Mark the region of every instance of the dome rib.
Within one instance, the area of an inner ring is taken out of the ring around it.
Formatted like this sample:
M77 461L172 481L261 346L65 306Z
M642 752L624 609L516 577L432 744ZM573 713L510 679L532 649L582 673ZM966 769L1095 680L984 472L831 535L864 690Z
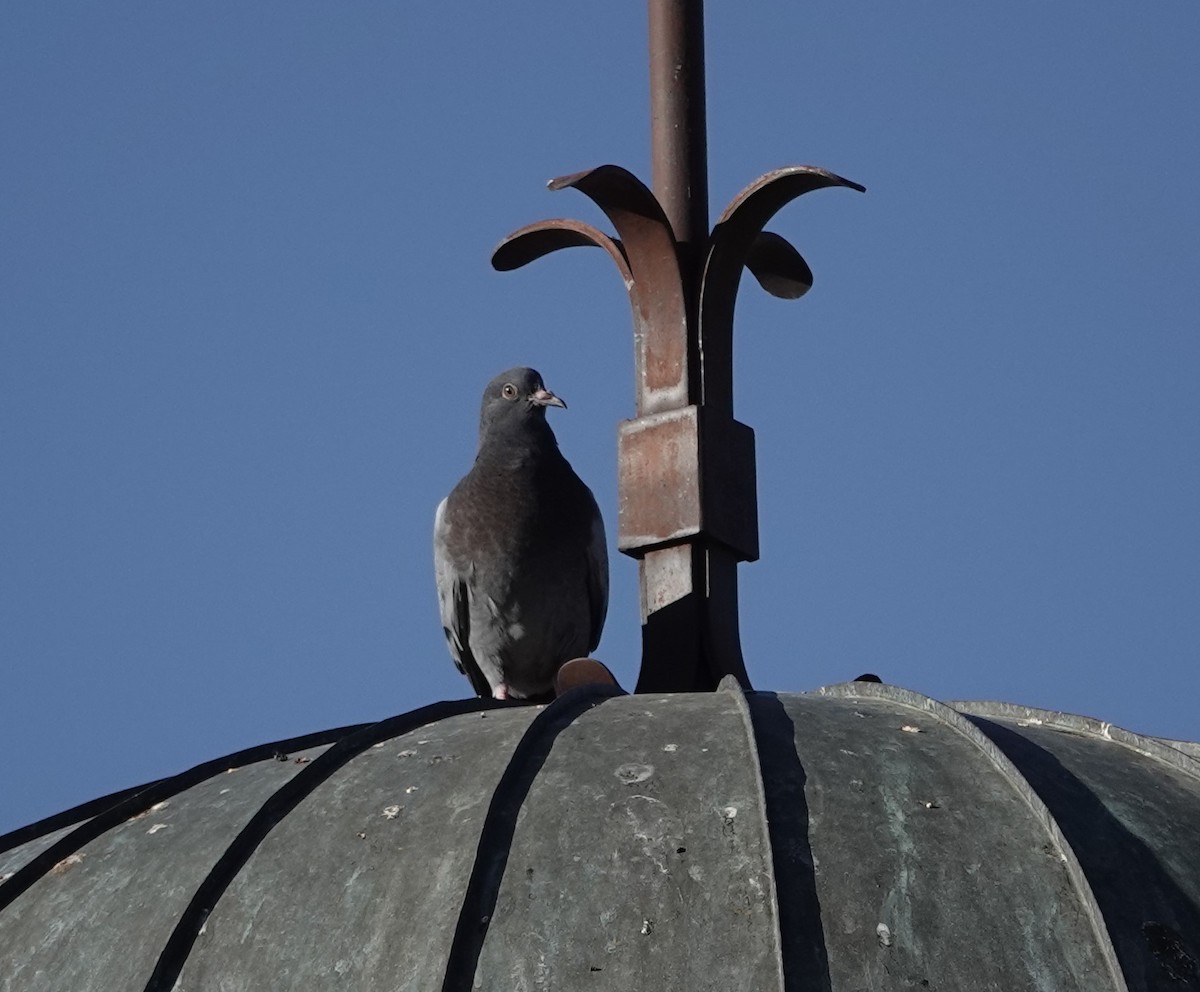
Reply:
M437 721L462 714L512 706L489 699L470 698L436 703L365 726L339 740L271 795L234 839L201 883L177 922L160 955L145 987L146 992L168 992L172 989L207 918L230 884L273 828L317 787L353 758L376 743L410 732Z
M91 817L29 861L0 886L0 911L2 911L57 865L114 827L149 810L155 805L231 768L266 760L277 754L330 744L372 724L357 724L254 746L198 764L180 773L98 799L37 822L0 838L0 853L76 822L83 817ZM18 837L15 843L8 843L13 837Z
M579 716L610 698L627 694L617 686L588 684L570 690L550 703L531 721L514 750L502 775L494 790L485 816L447 960L442 992L470 992L474 985L477 967L508 861L519 812L557 737Z
M1196 874L1195 850L1200 849L1200 825L1193 816L1200 799L1200 780L1190 756L1167 744L1088 718L999 704L963 704L966 716L1022 770L1061 826L1091 884L1122 970L1134 989L1170 987L1176 982L1200 983L1200 879Z
M160 779L139 785L124 788L51 815L13 830L0 836L0 854L37 840L55 832L60 831L104 813L133 796L164 780Z
M985 756L1030 809L1037 821L1051 837L1078 897L1083 906L1096 939L1096 947L1105 963L1115 992L1130 992L1106 922L1094 892L1076 852L1053 813L1014 762L977 726L961 713L942 702L914 691L882 683L852 682L823 687L817 691L823 696L853 699L885 699L928 714L967 740Z
M756 729L748 696L734 675L725 675L719 684L718 691L729 694L733 697L745 731L747 749L758 802L758 811L762 836L766 838L771 867L768 898L773 926L774 957L777 969L779 989L784 992L798 986L798 971L791 964L788 944L783 940L779 897L780 887L776 862L777 838L772 832L770 811ZM789 976L795 976L796 984L789 983Z
M1159 739L1162 743L1179 751L1187 757L1200 761L1200 744L1193 742L1183 740L1169 739Z
M945 705L972 715L992 720L998 719L1049 727L1077 734L1082 734L1120 744L1140 754L1151 757L1200 781L1200 757L1190 751L1197 746L1189 742L1165 740L1133 732L1108 722L1088 717L1003 702L973 701L947 701Z
M758 760L777 908L777 934L781 942L780 953L784 988L791 992L802 989L830 990L831 986L829 959L824 936L821 907L817 892L815 860L810 834L810 812L806 791L808 775L797 751L795 725L778 693L754 690L746 695Z

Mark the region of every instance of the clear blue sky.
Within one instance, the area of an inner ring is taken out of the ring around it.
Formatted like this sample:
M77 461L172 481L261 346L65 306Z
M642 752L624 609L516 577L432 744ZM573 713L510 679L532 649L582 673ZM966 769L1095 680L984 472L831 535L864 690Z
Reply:
M551 414L561 443L615 528L615 427L633 408L631 332L624 289L602 252L569 251L508 275L490 270L489 250L508 231L548 215L600 220L580 194L544 190L551 176L613 161L649 178L644 4L199 3L42 1L0 14L0 673L0 830L256 742L388 715L469 691L450 663L437 619L430 558L432 510L473 459L479 390L496 370L531 363L571 407ZM944 699L991 698L1083 713L1154 735L1200 738L1200 203L1198 123L1200 7L1192 0L1153 3L814 4L709 2L707 25L712 214L761 172L792 163L819 164L867 185L869 192L819 191L785 208L772 227L795 241L816 272L815 290L798 303L770 299L750 280L738 301L736 413L757 431L762 561L741 568L743 641L758 687L801 691L875 670L888 681ZM613 602L599 656L632 685L639 651L635 563L613 552Z

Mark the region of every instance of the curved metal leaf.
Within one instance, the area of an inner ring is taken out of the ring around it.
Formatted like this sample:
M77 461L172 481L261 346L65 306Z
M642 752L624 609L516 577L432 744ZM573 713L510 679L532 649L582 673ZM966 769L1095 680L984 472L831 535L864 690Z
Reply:
M774 296L784 299L798 299L812 288L813 276L810 268L799 252L784 238L772 232L762 231L754 238L747 252L745 264L764 290Z
M764 226L779 209L795 198L816 189L839 186L866 192L864 187L829 171L811 166L794 166L769 172L744 188L721 214L712 232L701 281L699 334L704 358L703 381L704 403L732 412L732 334L733 314L742 268L748 265L768 292L791 299L802 295L812 283L812 272L793 247L777 235L762 235Z
M748 185L733 199L717 221L717 229L736 220L737 224L755 231L761 230L774 214L791 200L812 190L834 186L839 186L865 192L864 186L818 167L801 165L782 168L765 174Z
M633 281L628 261L621 243L593 226L577 220L556 218L533 223L508 235L493 251L491 261L496 271L512 271L558 249L579 246L594 246L604 249L612 257L627 287Z
M688 385L689 361L687 311L675 239L671 225L654 194L634 174L617 165L605 165L556 179L549 184L551 189L574 188L585 194L602 210L615 227L628 263L632 281L628 282L635 331L636 381L638 385L638 414L643 414L682 406L689 402Z

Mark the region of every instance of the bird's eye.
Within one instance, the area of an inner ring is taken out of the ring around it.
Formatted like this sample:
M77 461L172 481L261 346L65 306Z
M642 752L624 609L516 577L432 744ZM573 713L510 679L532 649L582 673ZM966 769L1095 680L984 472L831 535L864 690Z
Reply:
M517 399L518 391L515 385L511 383L506 383L502 389L502 394L505 399L510 400Z

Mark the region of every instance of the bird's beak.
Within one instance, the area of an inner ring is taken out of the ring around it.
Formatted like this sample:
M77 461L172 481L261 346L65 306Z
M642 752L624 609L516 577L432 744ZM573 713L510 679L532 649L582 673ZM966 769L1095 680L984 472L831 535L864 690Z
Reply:
M566 409L567 405L565 402L553 393L542 387L535 391L530 398L533 404L544 407L553 406Z

